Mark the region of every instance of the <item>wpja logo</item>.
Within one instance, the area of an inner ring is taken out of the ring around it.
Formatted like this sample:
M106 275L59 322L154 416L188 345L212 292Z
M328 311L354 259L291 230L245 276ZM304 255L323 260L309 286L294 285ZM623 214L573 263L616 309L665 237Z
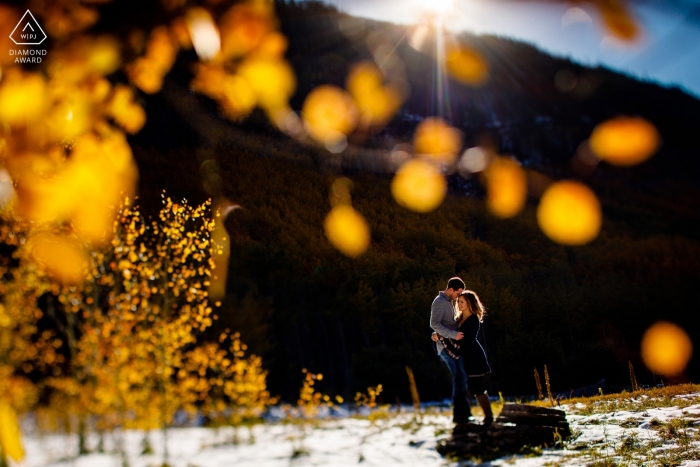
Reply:
M10 35L10 39L17 45L39 45L48 37L37 21L28 9L18 23ZM44 49L25 48L23 49L9 49L10 56L16 56L14 63L41 63L43 57L48 52Z

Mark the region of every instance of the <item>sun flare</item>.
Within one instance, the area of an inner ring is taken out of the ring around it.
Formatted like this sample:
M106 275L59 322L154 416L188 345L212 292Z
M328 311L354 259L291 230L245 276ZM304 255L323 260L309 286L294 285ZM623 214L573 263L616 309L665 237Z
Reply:
M420 0L420 7L424 10L428 12L432 13L438 16L444 16L451 12L454 8L455 4L454 0Z

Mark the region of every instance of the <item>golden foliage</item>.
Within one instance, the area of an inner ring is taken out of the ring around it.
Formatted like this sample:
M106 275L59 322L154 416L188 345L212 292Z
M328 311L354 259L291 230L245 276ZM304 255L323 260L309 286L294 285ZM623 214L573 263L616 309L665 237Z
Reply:
M13 459L18 462L22 461L24 457L24 450L21 443L21 437L18 420L13 409L0 399L0 457L5 456Z

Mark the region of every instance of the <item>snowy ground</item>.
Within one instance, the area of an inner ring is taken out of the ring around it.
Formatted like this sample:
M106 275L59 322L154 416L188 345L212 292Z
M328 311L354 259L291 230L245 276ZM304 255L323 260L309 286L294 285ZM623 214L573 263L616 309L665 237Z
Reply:
M316 427L285 423L270 423L237 430L237 444L233 444L234 432L231 428L175 428L168 431L169 464L174 467L223 467L357 466L456 466L460 464L445 460L435 450L438 439L448 436L451 428L448 413L440 413L434 409L434 413L424 416L421 423L416 423L411 413L392 414L374 421L350 417L319 422ZM567 415L571 428L577 436L562 449L544 450L541 456L531 457L513 456L478 465L528 467L540 466L611 465L613 460L622 465L656 465L658 458L673 449L686 452L700 452L700 404L680 408L668 407L588 415ZM30 435L24 439L27 456L22 466L121 467L121 460L114 454L93 454L75 457L76 441L75 437ZM152 432L148 435L155 454L141 455L144 432L130 431L123 434L130 467L161 466L163 459L163 439L160 433ZM647 446L644 462L621 458L620 453L624 445ZM700 467L700 458L686 455L684 460L667 464L688 467ZM107 452L113 449L116 439L107 436L104 447ZM672 422L677 426L684 425L682 430L664 430L659 427L671 426ZM90 438L87 446L95 448L98 439ZM576 408L563 406L570 413ZM464 462L461 466L476 465Z

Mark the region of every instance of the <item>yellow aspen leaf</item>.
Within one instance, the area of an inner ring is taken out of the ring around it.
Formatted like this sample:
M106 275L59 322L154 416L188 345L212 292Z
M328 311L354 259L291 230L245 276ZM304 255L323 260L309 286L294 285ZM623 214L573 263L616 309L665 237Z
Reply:
M17 417L12 407L5 403L0 401L0 454L11 458L17 462L21 462L24 458L25 453L21 441L21 433Z

